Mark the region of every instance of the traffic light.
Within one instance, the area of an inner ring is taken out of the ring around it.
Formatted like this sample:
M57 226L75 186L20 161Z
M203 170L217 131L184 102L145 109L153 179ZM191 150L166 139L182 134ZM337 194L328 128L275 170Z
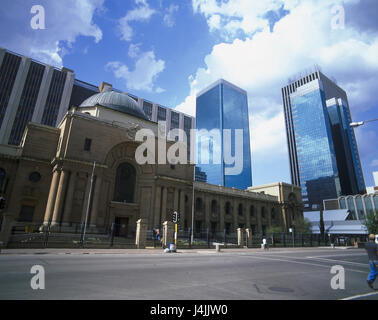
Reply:
M178 214L179 213L175 212L173 214L173 219L172 220L174 224L175 222L175 225L178 221Z
M0 210L3 210L5 207L6 202L4 197L0 197Z

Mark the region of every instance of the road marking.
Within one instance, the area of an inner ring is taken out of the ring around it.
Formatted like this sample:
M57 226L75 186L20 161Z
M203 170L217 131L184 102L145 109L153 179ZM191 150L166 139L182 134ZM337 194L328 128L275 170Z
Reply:
M358 295L354 296L341 299L339 300L354 300L356 299L368 297L378 295L378 292L374 292L376 293L371 293Z
M364 253L359 253L361 254L346 254L332 255L328 255L314 256L310 256L306 258L320 258L329 257L342 256L340 257L349 256L368 256Z
M311 263L307 262L297 261L282 259L267 258L265 255L265 257L261 256L253 255L246 256L245 254L245 257L257 258L260 259L273 260L285 262L300 264L316 266L325 268L329 269L331 267L327 265L326 265ZM350 269L345 269L348 271L356 272L366 274L366 273L367 272L358 270Z
M352 262L343 260L340 260L330 259L324 258L308 257L306 258L317 260L321 260L333 262L337 262L341 264L347 264L359 266L368 267L367 263L363 264L365 263Z

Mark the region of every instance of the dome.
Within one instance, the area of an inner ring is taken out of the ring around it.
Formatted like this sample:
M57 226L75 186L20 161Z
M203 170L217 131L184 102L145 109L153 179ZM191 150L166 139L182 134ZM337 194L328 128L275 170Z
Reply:
M97 106L101 106L110 109L123 113L125 113L148 121L148 118L142 109L138 106L137 102L127 95L122 93L120 93L113 91L106 91L94 95L85 100L80 106L80 108L88 108Z

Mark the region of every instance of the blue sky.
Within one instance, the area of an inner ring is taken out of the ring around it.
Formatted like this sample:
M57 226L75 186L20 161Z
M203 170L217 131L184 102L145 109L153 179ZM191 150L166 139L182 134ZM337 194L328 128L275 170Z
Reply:
M64 66L75 71L77 78L95 84L107 81L117 88L195 116L195 96L197 92L221 77L248 91L251 133L252 161L254 185L280 181L290 182L288 158L281 97L281 87L286 85L288 78L315 65L319 65L327 76L335 78L340 86L348 92L353 120L357 121L378 118L378 97L376 93L378 80L378 24L377 20L378 4L376 0L228 0L65 0L57 1L3 0L0 10L0 46L59 67ZM378 122L368 124L355 130L367 186L373 185L372 171L378 171ZM33 5L42 5L45 9L45 30L32 30L30 23L33 16L30 11Z

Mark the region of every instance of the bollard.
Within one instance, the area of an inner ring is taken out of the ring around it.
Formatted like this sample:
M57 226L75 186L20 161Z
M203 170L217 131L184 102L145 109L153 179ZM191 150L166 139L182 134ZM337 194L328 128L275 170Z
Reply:
M218 243L216 243L216 252L220 252L221 251L220 248L220 244Z

